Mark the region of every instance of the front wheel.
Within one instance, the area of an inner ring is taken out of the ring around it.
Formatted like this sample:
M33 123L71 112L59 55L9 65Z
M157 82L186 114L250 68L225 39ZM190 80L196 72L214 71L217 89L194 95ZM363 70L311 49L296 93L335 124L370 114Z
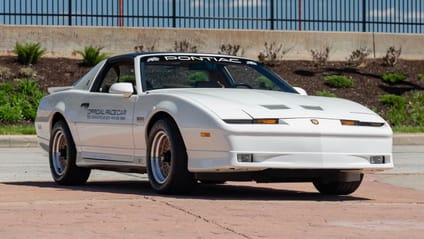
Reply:
M49 148L49 161L51 173L53 178L56 183L63 185L75 185L84 184L87 180L90 174L90 169L80 167L76 166L76 151L75 144L69 129L67 125L64 121L59 121L54 124L51 134Z
M356 191L359 187L363 179L363 174L359 174L359 180L355 181L339 181L331 180L333 181L323 180L317 180L313 182L313 183L315 187L319 192L323 194L334 195L348 195Z
M149 134L147 152L147 169L150 183L153 189L160 193L173 193L177 194L190 192L194 184L193 175L188 170L186 149L181 135L176 124L172 121L167 119L163 119L156 122L153 126Z

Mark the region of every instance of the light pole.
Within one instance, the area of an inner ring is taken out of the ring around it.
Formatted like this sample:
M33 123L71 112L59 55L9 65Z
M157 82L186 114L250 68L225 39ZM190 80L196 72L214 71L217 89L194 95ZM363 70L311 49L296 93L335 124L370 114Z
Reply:
M298 3L299 7L298 8L299 10L298 15L299 13L299 27L298 25L299 31L302 31L302 0L299 0Z
M123 27L123 0L119 0L119 26L122 27Z

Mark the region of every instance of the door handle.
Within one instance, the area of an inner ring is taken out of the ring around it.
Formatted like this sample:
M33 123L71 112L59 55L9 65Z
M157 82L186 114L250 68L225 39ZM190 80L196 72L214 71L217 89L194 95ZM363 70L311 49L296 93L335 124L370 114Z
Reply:
M86 102L85 103L81 103L81 105L80 106L84 108L88 108L90 104L91 103Z

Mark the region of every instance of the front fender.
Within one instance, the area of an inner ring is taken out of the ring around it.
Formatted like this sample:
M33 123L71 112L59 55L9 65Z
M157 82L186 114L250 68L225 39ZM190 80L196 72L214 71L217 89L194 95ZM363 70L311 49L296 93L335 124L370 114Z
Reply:
M176 123L184 140L187 150L218 150L228 149L228 143L224 136L225 134L223 130L224 122L213 112L206 107L198 103L183 98L171 96L158 96L161 100L157 101L157 103L152 106L152 110L148 116L146 122L148 126L152 124L158 114L164 113L170 116ZM147 129L145 133L146 139L148 136ZM204 137L209 134L211 137ZM200 134L202 133L209 133L207 134Z

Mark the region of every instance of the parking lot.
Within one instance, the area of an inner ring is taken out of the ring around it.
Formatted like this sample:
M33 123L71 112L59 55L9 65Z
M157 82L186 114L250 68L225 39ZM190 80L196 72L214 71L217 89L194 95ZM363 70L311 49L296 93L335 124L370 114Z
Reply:
M357 192L350 196L324 196L317 193L311 184L305 183L290 184L280 183L271 184L241 183L227 183L223 185L199 185L192 194L184 196L166 196L158 195L150 188L145 175L126 174L98 171L94 172L87 185L75 187L61 187L54 184L50 177L47 155L37 148L0 149L0 238L313 238L424 238L424 146L395 146L394 153L396 168L383 174L367 175L364 182Z

